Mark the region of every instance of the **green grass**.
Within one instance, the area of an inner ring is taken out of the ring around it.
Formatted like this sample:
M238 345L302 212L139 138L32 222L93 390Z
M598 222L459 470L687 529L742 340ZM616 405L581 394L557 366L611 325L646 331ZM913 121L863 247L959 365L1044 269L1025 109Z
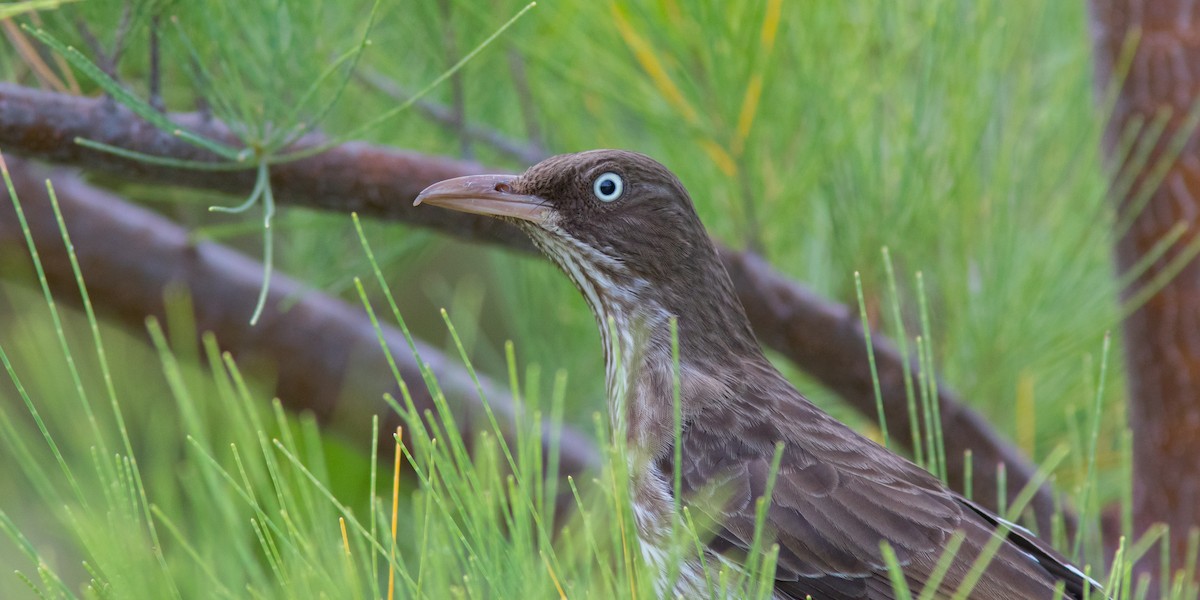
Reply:
M411 441L397 447L388 502L388 465L373 454L364 468L363 457L342 456L337 471L359 464L359 476L335 493L328 461L334 452L311 418L294 419L250 388L230 356L221 354L210 335L200 340L208 365L198 361L196 339L184 333L169 341L156 321L147 322L154 349L143 359L157 364L162 376L159 394L174 401L170 417L126 424L118 380L109 366L106 333L92 314L63 318L43 282L45 308L62 329L26 332L14 346L23 355L57 356L72 376L52 398L77 398L81 411L31 394L8 350L0 345L0 358L37 429L18 427L9 411L0 412L10 467L33 488L26 501L50 506L50 528L35 528L42 540L29 539L27 525L0 508L0 526L25 558L17 577L40 597L351 597L596 597L654 597L654 570L641 561L628 498L626 463L620 441L602 442L605 465L591 482L566 481L579 512L561 532L554 529L553 504L560 482L543 477L557 457L543 455L538 437L542 420L560 421L565 400L561 374L548 399L519 376L511 343L505 351L512 391L529 417L510 448L493 418L469 453L431 373L424 373L439 410L419 415L401 382L402 399L388 399L404 415ZM766 504L762 498L748 573L743 576L713 566L707 583L715 596L767 598L776 549L759 546ZM356 227L393 319L409 333L359 223ZM690 517L680 527L678 561L700 542ZM169 315L173 332L190 332L187 302L178 301ZM1129 589L1129 576L1118 559L1109 589ZM1033 491L1030 486L1007 511L1010 519L1019 516ZM173 451L136 459L135 442ZM81 565L59 564L54 555L63 551L83 557ZM363 282L354 283L372 319L377 317ZM444 310L445 327L461 352L463 341ZM415 482L394 479L402 462L415 473ZM603 418L596 414L597 438L611 440ZM107 407L89 393L100 387L110 396ZM1090 474L1094 462L1095 424L1087 453ZM1063 445L1051 457L1051 469L1068 453ZM936 457L941 445L934 432L929 457ZM82 430L72 435L59 428L71 424ZM1104 363L1096 398L1103 398ZM986 566L986 557L975 564L976 574Z
M654 154L682 177L712 235L736 247L759 247L778 270L841 302L859 307L855 273L860 275L864 319L906 345L927 374L936 373L1039 463L1068 448L1050 476L1092 525L1104 506L1129 502L1129 447L1119 346L1104 350L1122 312L1109 258L1113 225L1099 140L1107 102L1095 99L1085 3L988 0L781 2L564 0L539 3L460 70L468 119L526 139L525 107L537 116L541 143L552 152L621 146ZM62 336L44 297L6 283L0 344L14 367L0 389L0 478L0 506L14 543L0 545L0 564L12 565L49 596L152 597L329 597L386 595L393 464L366 455L367 440L330 440L307 418L281 414L270 402L270 383L215 355L201 362L187 339L161 339L155 348L76 311L62 310ZM181 19L164 26L165 97L172 109L191 109L197 80L216 114L266 151L311 122L338 136L450 154L462 147L453 134L406 111L364 131L362 125L397 108L397 102L344 76L352 60L416 92L440 76L527 5L524 1L308 2L279 0L204 12L186 3L164 4ZM416 438L403 456L421 475L401 483L396 584L400 595L531 597L645 597L652 590L630 544L620 465L577 483L583 515L556 539L546 528L546 501L565 488L540 479L531 423L512 463L494 436L479 443L472 463L446 431ZM399 282L394 300L414 333L456 355L459 344L480 372L519 383L520 397L543 413L592 431L603 408L603 372L596 325L568 281L544 261L458 244L403 226L363 223L386 281ZM354 302L361 302L354 277L372 273L349 219L292 209L274 219L277 267ZM265 252L259 215L239 234L236 222L204 213L204 205L243 201L134 184L113 184L254 255ZM48 33L88 53L72 23L83 18L107 45L121 20L120 1L92 0L42 14ZM134 2L132 37L118 73L134 96L145 98L146 25L155 3ZM1127 541L1113 578L1122 598L1138 598L1127 558L1160 551L1154 536ZM837 416L870 431L875 420L853 414L788 364L779 364L802 390ZM1058 546L1097 559L1096 529ZM474 143L476 158L499 168L520 169L491 148ZM0 597L33 596L20 578L0 576ZM380 287L363 286L366 299L394 319ZM512 77L512 56L520 56L531 84L526 91ZM916 408L932 389L924 376L911 389ZM922 460L937 471L937 443L922 446ZM23 70L5 53L0 72L15 79ZM444 49L447 30L458 36L456 53ZM452 315L457 337L447 329L440 308ZM445 84L429 98L450 102ZM338 519L346 518L347 559Z

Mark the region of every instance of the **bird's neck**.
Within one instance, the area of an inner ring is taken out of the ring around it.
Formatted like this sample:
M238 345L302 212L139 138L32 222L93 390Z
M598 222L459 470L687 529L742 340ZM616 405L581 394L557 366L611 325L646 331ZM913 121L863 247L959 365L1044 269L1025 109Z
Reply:
M583 290L600 326L605 357L607 389L613 430L623 436L630 450L649 458L657 455L671 445L674 431L676 390L681 416L685 421L702 409L729 396L729 383L738 380L737 371L748 362L765 361L723 269L695 289L672 289L633 279L618 287L602 288L589 281L579 286L595 285L594 290Z
M614 432L626 439L629 449L647 458L656 456L672 443L674 428L674 392L678 381L681 414L684 420L728 396L728 383L739 380L739 369L750 363L766 363L727 273L710 243L695 244L693 252L675 268L659 270L659 277L639 276L624 263L569 236L553 235L535 227L526 227L533 241L562 269L579 289L599 323L605 356L607 389ZM678 371L675 366L671 320L677 322Z
M673 314L660 305L649 303L633 305L607 302L593 309L600 329L605 361L605 380L613 431L635 446L652 446L653 428L648 426L662 419L656 418L663 409L673 418L673 405L661 406L663 402L654 402L663 398L673 398L676 375L674 371L675 356L670 331Z

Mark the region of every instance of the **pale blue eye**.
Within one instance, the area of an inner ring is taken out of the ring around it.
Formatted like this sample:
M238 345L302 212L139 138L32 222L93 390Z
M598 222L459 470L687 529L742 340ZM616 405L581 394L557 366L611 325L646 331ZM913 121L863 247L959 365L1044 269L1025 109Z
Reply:
M623 181L620 176L612 172L606 172L596 178L593 185L593 191L595 196L600 200L604 202L611 202L619 198L623 191Z

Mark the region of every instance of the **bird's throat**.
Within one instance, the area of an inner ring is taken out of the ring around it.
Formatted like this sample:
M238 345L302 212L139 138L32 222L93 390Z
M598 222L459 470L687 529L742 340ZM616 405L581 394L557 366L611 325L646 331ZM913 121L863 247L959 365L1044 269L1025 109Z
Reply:
M612 260L585 244L558 232L552 233L528 226L527 231L537 246L558 265L579 290L598 322L604 354L606 387L612 430L634 448L654 446L655 442L649 432L650 415L659 412L651 406L655 397L646 388L646 377L661 378L659 365L672 365L670 330L671 313L650 297L650 284L626 271L620 263ZM671 382L671 372L666 372L667 381Z
M669 316L645 315L632 315L607 307L595 312L600 328L605 360L606 388L613 430L637 446L652 445L645 430L648 413L654 408L646 404L656 398L647 387L647 377L654 377L661 364L672 365L669 346L664 357L662 343L655 343L656 334L655 329L663 327Z
M697 281L649 281L626 268L623 263L562 232L526 227L534 242L575 284L597 320L603 346L610 417L613 430L625 440L630 450L651 457L672 443L676 390L678 381L680 411L685 417L720 395L727 361L709 360L716 356L762 356L725 272L712 254L712 264L692 271ZM677 319L677 339L671 324Z

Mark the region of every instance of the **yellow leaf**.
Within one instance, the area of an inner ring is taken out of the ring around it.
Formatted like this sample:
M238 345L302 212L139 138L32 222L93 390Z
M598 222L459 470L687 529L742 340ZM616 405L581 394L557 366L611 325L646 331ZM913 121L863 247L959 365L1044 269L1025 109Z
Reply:
M726 177L732 177L736 175L738 170L735 161L725 149L712 140L701 140L701 146L711 159Z
M679 111L687 122L694 125L698 124L698 113L684 97L672 80L651 46L633 27L624 8L616 3L612 3L611 9L617 29L621 36L657 89L674 108Z
M771 0L768 4L760 35L760 43L764 50L770 51L775 41L781 17L782 0Z
M745 91L739 113L733 146L733 153L740 156L744 148L744 144L751 130L761 98L766 60L773 49L781 18L782 0L771 0L767 6L760 34L760 45L763 52L763 56L749 82Z
M1018 440L1018 444L1027 456L1036 456L1036 426L1035 383L1034 378L1028 371L1022 371L1018 377L1016 399L1016 436Z
M763 76L760 72L753 75L745 92L737 124L736 136L733 146L734 155L740 155L747 137L753 124L760 99L763 85Z

